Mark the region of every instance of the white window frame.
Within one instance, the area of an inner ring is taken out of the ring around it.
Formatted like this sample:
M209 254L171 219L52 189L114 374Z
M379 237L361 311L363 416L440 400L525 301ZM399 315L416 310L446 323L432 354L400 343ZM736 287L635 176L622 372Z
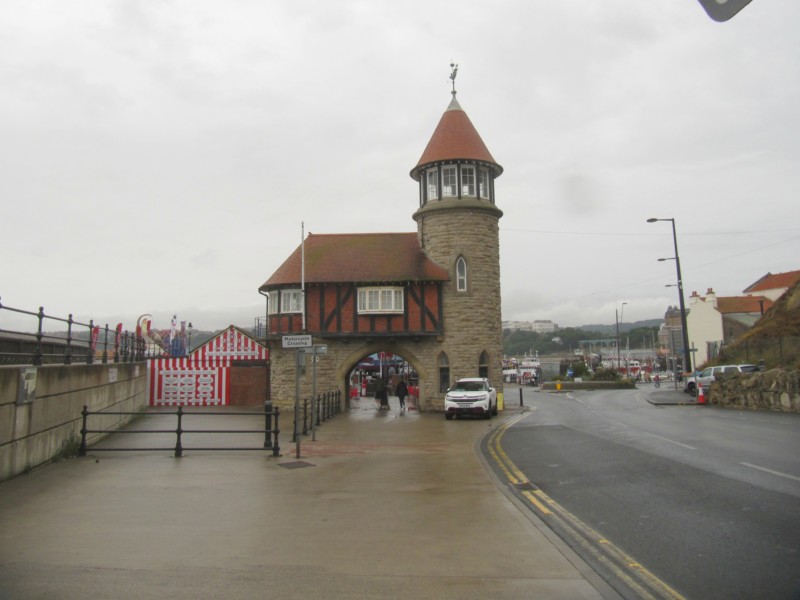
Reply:
M404 300L403 287L364 287L358 289L358 303L357 310L359 314L379 314L398 313L402 314L404 311Z
M439 199L438 188L438 169L433 168L426 171L427 191L428 199Z
M272 292L268 296L268 314L272 315L279 313L279 301L280 295L277 290Z
M285 289L280 292L281 302L281 313L303 313L303 293L301 289Z
M465 165L461 167L461 182L462 196L476 196L476 190L475 167L471 165Z
M456 262L456 271L457 291L462 292L467 291L467 267L466 262L463 256L460 256Z
M480 168L478 171L478 184L479 194L481 198L489 198L489 176L488 169Z
M457 167L454 165L450 166L442 166L442 197L453 197L457 196L458 183L457 178Z

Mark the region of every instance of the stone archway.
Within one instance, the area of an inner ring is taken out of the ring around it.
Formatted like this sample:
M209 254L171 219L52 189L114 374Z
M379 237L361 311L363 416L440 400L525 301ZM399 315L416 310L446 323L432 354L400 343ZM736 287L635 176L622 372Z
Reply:
M387 352L403 358L417 374L421 388L422 382L430 376L424 362L408 345L396 342L390 342L378 340L374 340L360 345L349 353L341 358L336 369L336 380L344 383L345 396L348 400L347 406L349 407L350 393L350 374L364 358L380 352Z

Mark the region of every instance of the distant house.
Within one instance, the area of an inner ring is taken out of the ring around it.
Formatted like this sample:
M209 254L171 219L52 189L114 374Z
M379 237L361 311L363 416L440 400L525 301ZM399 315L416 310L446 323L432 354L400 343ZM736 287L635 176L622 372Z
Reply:
M749 296L764 296L774 301L776 300L794 284L800 280L800 270L783 273L774 274L768 273L742 291Z
M695 349L693 362L695 367L699 367L716 356L721 345L730 343L753 326L758 319L774 304L773 300L763 295L754 295L730 297L718 297L712 288L708 288L706 295L702 296L693 291L690 297L687 319L690 347Z

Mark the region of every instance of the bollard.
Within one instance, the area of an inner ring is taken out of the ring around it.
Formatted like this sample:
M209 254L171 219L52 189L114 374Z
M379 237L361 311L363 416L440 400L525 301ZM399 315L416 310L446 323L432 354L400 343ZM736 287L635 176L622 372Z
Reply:
M519 389L519 404L521 408L523 405L523 390L521 386Z
M87 451L86 439L87 429L87 422L88 408L85 404L81 412L82 416L81 443L79 450L79 456L85 456Z
M264 402L265 420L265 435L264 448L269 449L273 448L272 439L272 402Z
M177 437L174 457L182 457L182 452L183 452L181 440L182 432L182 417L183 413L182 406L179 406L177 411L178 421L176 432Z
M279 451L280 453L279 441L278 436L280 431L279 426L279 407L275 407L274 411L275 423L274 435L273 452L272 457L280 457Z

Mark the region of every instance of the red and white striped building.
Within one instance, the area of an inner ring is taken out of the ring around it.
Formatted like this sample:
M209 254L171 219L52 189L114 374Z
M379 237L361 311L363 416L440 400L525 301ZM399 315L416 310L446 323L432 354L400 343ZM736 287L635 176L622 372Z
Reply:
M266 365L269 358L269 350L245 332L232 325L225 330L192 352L187 357L154 359L148 362L148 387L151 406L187 405L192 406L206 406L235 404L249 404L253 402L232 402L232 388L235 383L237 366Z

